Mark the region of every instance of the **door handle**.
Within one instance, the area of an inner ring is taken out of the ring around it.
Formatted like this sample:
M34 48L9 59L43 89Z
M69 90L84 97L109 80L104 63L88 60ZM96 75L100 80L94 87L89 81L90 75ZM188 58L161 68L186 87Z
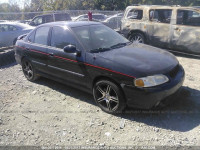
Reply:
M51 57L54 57L54 54L53 53L49 53L50 58Z

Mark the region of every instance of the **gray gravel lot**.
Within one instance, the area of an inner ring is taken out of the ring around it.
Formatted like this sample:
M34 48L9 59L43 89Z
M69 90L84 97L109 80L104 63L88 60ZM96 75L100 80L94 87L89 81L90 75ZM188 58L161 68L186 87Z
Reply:
M22 73L21 66L14 64L0 69L0 145L15 145L19 146L23 145L48 146L54 146L58 145L63 146L75 145L118 146L175 146L200 146L200 59L181 57L179 55L178 59L183 66L186 72L186 78L180 94L177 98L174 103L160 111L146 111L136 110L128 108L125 113L117 116L108 114L101 111L94 102L92 96L81 91L45 78L41 78L35 83L27 81Z

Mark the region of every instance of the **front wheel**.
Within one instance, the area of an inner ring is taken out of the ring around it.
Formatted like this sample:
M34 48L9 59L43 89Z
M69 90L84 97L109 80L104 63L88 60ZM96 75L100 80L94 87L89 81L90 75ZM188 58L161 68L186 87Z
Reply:
M126 105L124 97L121 90L120 89L117 85L112 82L111 82L107 80L103 80L96 82L96 83L93 88L93 95L96 102L99 107L104 111L108 113L114 114L117 113L121 113L124 109Z
M25 76L29 81L33 81L37 80L39 76L37 76L35 70L32 65L30 61L29 60L25 58L25 59L22 60L22 69Z
M145 38L143 34L139 33L134 33L130 36L129 40L134 43L145 43Z

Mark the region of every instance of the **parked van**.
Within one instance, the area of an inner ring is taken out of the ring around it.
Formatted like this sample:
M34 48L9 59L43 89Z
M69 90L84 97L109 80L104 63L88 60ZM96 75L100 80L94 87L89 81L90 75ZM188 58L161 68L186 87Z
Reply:
M155 46L168 49L172 49L177 51L191 53L196 54L200 54L200 8L196 7L167 6L147 5L141 5L137 6L131 6L127 7L124 16L122 20L121 33L131 41L141 43L146 43Z

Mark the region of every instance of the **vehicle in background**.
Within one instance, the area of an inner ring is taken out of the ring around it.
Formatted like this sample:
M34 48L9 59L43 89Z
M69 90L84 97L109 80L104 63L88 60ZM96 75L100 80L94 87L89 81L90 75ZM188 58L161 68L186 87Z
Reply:
M55 13L51 14L39 15L33 18L32 21L28 24L32 26L36 26L46 23L60 21L70 21L72 20L69 14L67 13Z
M8 20L0 20L0 22L6 22Z
M35 28L33 27L32 26L20 23L12 22L2 22L4 23L0 23L0 47L5 47L14 45L18 37L18 36L29 33L31 31Z
M167 49L172 49L181 52L196 54L200 54L200 43L199 39L200 35L200 8L196 7L190 7L170 6L166 6L144 5L140 5L138 6L130 6L126 8L125 14L122 20L121 33L127 38L131 41L142 43L146 43L155 46Z
M103 24L113 29L119 29L121 26L121 21L122 17L115 15L117 16L113 16L108 18L102 22Z
M113 18L114 16L123 17L124 15L124 13L118 13L114 15L113 14Z
M183 83L185 74L183 69L174 55L161 49L142 44L134 44L110 28L100 23L87 21L83 22L57 22L45 24L38 27L31 32L26 37L22 37L17 40L14 50L17 63L21 64L24 75L29 81L35 81L40 75L69 85L86 91L94 95L94 99L99 107L106 112L111 113L118 113L123 111L126 106L148 109L158 106L168 99L169 99L179 90Z
M21 20L17 22L21 23L28 24L32 21L30 20Z
M96 22L100 21L104 21L106 18L107 17L103 14L92 14L92 17L93 21L98 21ZM83 14L85 15L81 15L79 16L74 18L73 21L87 21L88 19L88 14Z

